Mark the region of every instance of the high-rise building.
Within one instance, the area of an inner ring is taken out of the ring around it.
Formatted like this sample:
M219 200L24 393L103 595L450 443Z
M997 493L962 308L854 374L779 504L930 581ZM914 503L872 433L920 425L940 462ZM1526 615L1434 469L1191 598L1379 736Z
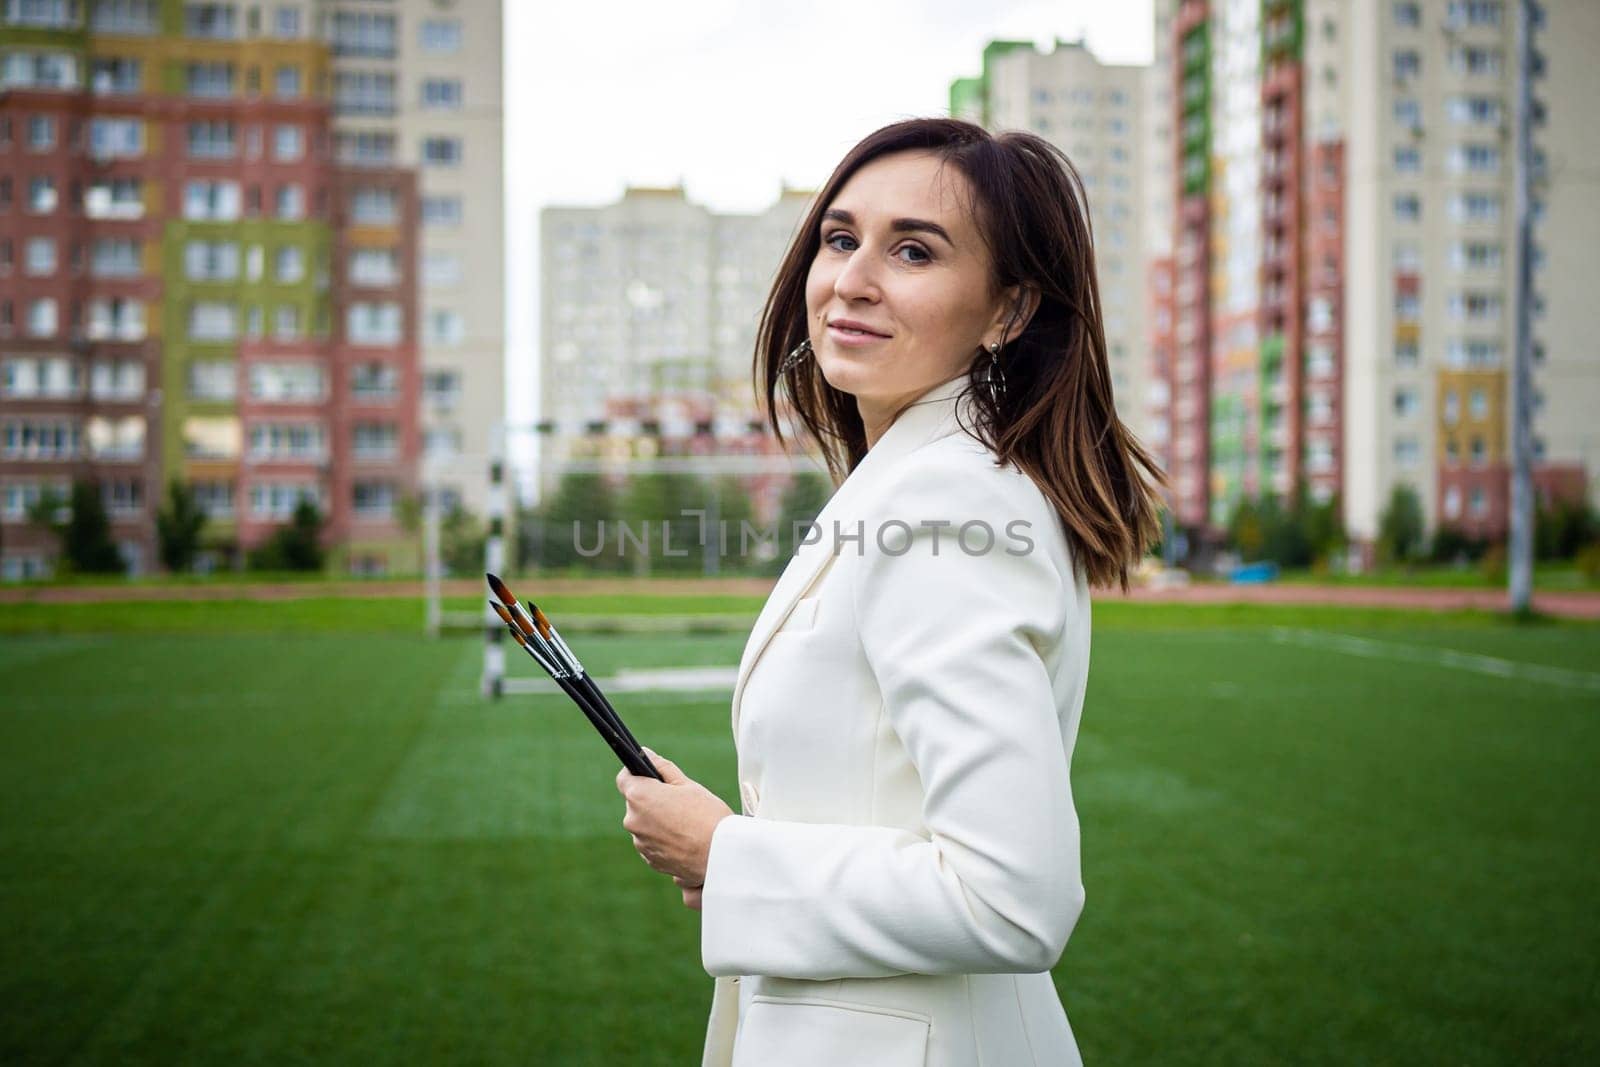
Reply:
M486 510L490 457L505 446L494 439L505 416L504 251L502 0L383 0L379 3L320 0L316 7L332 52L331 85L338 160L347 167L398 166L416 169L421 222L417 250L417 338L423 374L421 419L423 475L446 509L459 502L480 515Z
M319 502L338 566L368 572L415 565L397 516L400 500L415 489L420 435L419 326L431 353L483 368L499 392L499 255L484 256L485 328L493 358L439 343L444 310L477 316L477 305L428 284L451 273L427 236L418 248L418 221L472 215L435 204L465 180L475 209L492 215L472 246L499 249L498 62L466 62L464 39L497 58L498 7L485 5L482 27L459 7L443 18L428 4L354 5L301 0L267 6L144 0L6 2L0 17L0 535L6 577L48 572L52 541L25 521L31 502L81 476L100 481L118 542L136 572L155 562L154 516L170 479L190 484L207 515L210 555L231 558L264 539L304 497ZM457 132L458 115L422 118L437 97L461 104L465 90L438 87L468 69L487 73L481 103L497 130L483 139L483 178L465 179L448 165L426 168L421 187L409 161L467 158L477 130ZM358 105L345 73L360 68L373 95ZM428 120L446 132L430 139Z
M760 316L780 261L810 200L811 193L785 189L768 209L754 214L718 214L689 200L681 186L664 188L632 187L615 203L597 207L546 207L541 213L541 427L546 431L542 480L546 483L575 457L647 458L663 453L766 453L772 444L763 432L752 379L752 362Z
M1371 539L1394 485L1410 485L1418 492L1430 527L1451 526L1470 536L1500 538L1508 531L1512 364L1515 354L1517 244L1513 181L1519 135L1515 0L1414 0L1405 3L1357 4L1342 24L1310 22L1311 39L1338 36L1344 43L1336 74L1350 78L1345 248L1350 284L1344 324L1348 369L1344 390L1345 518L1354 535ZM1539 0L1543 16L1534 36L1544 63L1530 73L1545 117L1534 125L1533 384L1534 479L1542 498L1600 495L1600 420L1600 348L1595 340L1600 317L1586 288L1600 234L1600 137L1587 106L1600 97L1600 71L1592 53L1600 41L1600 6L1586 0Z
M1040 52L1032 42L999 40L985 47L980 76L955 80L950 87L950 113L997 132L1009 129L1031 131L1061 149L1081 175L1093 229L1108 355L1119 416L1142 440L1150 435L1147 411L1149 363L1146 330L1146 219L1144 152L1149 133L1144 124L1146 66L1103 64L1082 43L1057 40L1052 51Z

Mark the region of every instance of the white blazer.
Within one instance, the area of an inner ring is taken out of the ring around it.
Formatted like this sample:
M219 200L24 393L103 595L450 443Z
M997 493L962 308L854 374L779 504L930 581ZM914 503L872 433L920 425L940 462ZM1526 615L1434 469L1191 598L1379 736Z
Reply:
M744 651L731 706L743 814L719 822L712 838L701 908L703 966L716 979L703 1059L705 1067L1010 1067L1080 1063L1077 1047L1048 970L1059 958L1083 906L1077 822L1068 771L1085 691L1090 631L1089 593L1052 506L1027 475L995 466L993 454L958 427L956 406L965 376L927 392L889 428L830 499L817 520L821 537L799 548L764 604Z

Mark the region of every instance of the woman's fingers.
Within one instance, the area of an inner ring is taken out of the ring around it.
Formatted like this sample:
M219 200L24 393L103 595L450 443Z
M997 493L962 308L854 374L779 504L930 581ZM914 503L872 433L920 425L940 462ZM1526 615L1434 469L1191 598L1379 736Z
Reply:
M684 888L682 891L684 905L692 910L698 911L702 910L702 893L703 891L701 887L696 887L692 888Z

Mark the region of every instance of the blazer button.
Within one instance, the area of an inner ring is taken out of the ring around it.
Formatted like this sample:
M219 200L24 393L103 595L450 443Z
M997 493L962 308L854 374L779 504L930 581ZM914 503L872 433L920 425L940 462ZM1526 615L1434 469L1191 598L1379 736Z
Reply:
M741 796L745 809L745 813L752 816L756 814L759 801L759 794L756 788L750 782L744 781L740 783Z

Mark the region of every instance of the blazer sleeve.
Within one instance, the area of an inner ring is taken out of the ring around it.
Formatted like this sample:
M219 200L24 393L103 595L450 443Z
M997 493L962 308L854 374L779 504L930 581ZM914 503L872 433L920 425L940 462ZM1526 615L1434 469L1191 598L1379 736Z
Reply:
M713 835L702 899L702 963L713 976L748 974L813 979L947 973L1025 973L1049 970L1059 958L1083 906L1078 823L1069 785L1069 748L1038 642L1054 646L1068 620L1076 619L1077 584L1059 572L1043 542L1060 532L1038 529L1038 509L1018 509L1018 494L994 471L953 482L949 468L924 463L898 481L876 521L900 519L911 527L904 552L879 550L870 521L853 597L861 643L882 695L882 707L921 778L926 835L886 826L807 823L739 817L722 819ZM955 535L963 523L980 518L996 532L994 548L976 556L958 548ZM1020 511L1032 519L1031 552L1007 537L1006 526Z

